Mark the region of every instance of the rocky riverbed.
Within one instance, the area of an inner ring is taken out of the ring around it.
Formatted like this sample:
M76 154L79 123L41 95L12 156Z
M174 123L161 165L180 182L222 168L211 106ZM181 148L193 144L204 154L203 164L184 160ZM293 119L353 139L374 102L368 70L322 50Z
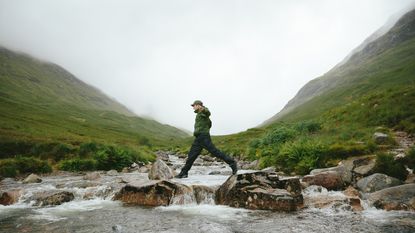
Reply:
M0 202L0 232L240 232L415 232L415 213L411 206L411 193L415 188L410 184L402 184L381 175L360 182L363 189L367 189L372 192L362 192L353 180L357 176L361 179L368 176L359 174L365 169L359 167L368 165L370 162L353 162L351 175L346 168L349 164L343 164L339 167L315 171L304 179L279 175L269 168L265 171L249 170L239 170L238 175L230 176L231 170L226 164L206 156L201 157L189 173L189 178L181 179L171 179L163 181L149 179L150 166L135 165L123 172L109 171L84 174L64 173L37 178L32 176L30 181L17 181L8 178L1 181ZM184 162L183 156L161 153L158 158L166 163L171 171L177 173ZM169 170L160 173L169 177Z

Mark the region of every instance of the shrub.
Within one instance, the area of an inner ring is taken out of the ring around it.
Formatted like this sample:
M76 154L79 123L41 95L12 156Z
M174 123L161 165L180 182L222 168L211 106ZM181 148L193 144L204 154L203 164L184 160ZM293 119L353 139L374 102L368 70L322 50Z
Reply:
M375 166L374 171L378 173L382 173L399 179L401 180L405 180L408 174L405 167L404 166L401 162L394 159L393 155L385 153L379 153L376 158L376 162Z
M106 170L115 169L119 171L124 167L126 167L132 164L138 156L139 155L132 154L134 153L130 150L119 148L112 146L106 146L97 151L95 155L93 157L97 162L97 169L102 170Z
M47 173L52 171L52 169L48 162L32 157L28 157L18 156L15 158L5 159L0 161L0 174L1 176L10 177L27 173Z
M277 156L276 161L279 167L283 169L286 172L294 172L301 175L307 174L313 169L324 166L321 162L321 160L327 152L326 146L319 142L303 140L284 144L280 152Z
M292 139L296 136L296 131L290 128L285 127L282 127L275 129L267 134L265 136L262 140L262 143L265 145L276 144L282 144Z
M408 152L402 162L411 169L415 170L415 147L412 147Z
M88 171L95 170L97 162L93 159L82 159L78 157L76 157L76 158L64 160L61 161L58 166L60 170L71 171Z
M319 131L321 129L321 125L319 123L312 121L302 121L304 122L300 122L295 125L294 128L295 129L298 131L302 132L313 133Z
M94 153L98 150L99 146L97 143L93 142L85 142L87 143L82 143L79 147L79 155L81 156L85 156L90 155Z

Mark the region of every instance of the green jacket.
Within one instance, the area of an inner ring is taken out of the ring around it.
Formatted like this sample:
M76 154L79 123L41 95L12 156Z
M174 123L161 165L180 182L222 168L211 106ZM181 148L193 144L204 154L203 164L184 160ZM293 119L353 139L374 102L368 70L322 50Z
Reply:
M196 136L200 135L202 133L209 133L212 123L209 117L211 114L208 108L204 107L204 109L203 110L199 112L195 111L195 113L197 113L194 126L194 131L193 135Z

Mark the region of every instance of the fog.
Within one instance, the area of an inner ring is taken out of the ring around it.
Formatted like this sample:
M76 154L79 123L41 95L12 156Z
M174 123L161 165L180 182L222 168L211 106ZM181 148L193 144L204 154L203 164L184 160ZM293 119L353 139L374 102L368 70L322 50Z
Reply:
M232 1L220 0L216 1L152 0L147 1L61 0L0 0L0 45L27 53L60 65L82 80L100 89L139 115L151 117L161 122L192 131L195 115L190 105L196 99L202 100L212 113L212 134L227 134L239 132L258 125L278 112L297 92L307 82L323 74L338 63L354 48L386 22L390 16L413 4L414 0L344 0L252 1L236 0Z

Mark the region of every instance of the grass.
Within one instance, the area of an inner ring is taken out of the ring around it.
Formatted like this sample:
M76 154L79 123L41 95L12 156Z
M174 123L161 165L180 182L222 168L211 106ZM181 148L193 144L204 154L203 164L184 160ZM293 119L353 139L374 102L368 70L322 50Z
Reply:
M415 39L410 39L377 55L357 63L348 63L329 72L324 76L312 81L314 83L322 81L335 83L332 88L298 106L268 125L236 134L217 137L213 138L220 148L232 154L238 154L243 158L251 160L259 159L261 167L274 166L289 173L304 174L308 173L311 169L336 165L339 161L348 157L358 155L380 154L397 145L392 136L394 130L402 130L415 135ZM385 145L376 145L372 138L373 133L378 131L386 133L390 136ZM383 171L393 170L384 168ZM402 179L403 176L394 174ZM400 166L399 171L403 173Z

